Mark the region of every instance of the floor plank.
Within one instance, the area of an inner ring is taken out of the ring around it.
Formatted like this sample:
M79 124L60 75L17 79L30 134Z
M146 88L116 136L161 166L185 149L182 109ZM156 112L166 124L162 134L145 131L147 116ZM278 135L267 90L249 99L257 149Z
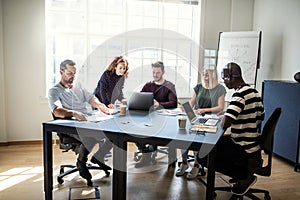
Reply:
M133 144L129 144L128 165L127 199L132 200L145 199L166 200L185 200L204 199L205 195L205 187L197 180L189 181L183 177L178 177L174 176L176 169L171 168L167 168L167 156L163 154L158 154L157 163L158 164L139 169L134 168L133 153L136 149ZM33 144L29 145L18 145L0 146L0 199L6 199L10 200L19 199L44 199L43 186L43 166L42 155L43 157L42 145L38 144ZM300 199L300 173L293 171L293 165L275 156L273 160L273 167L271 177L259 177L255 187L268 189L273 200L296 200ZM57 182L56 177L59 172L59 165L65 164L75 163L76 157L73 152L62 153L56 144L54 146L54 199L69 199L69 189L77 187L86 187L85 180L80 178L77 173L66 177L64 182L61 186ZM96 171L92 171L94 184L100 187L101 199L111 199L111 194L112 176L106 178L104 172ZM225 186L226 184L222 179L228 178L217 173L216 180L216 186ZM230 194L223 192L217 192L217 199L229 199ZM111 157L107 163L111 166ZM86 188L85 192L90 192ZM73 194L78 196L78 193Z

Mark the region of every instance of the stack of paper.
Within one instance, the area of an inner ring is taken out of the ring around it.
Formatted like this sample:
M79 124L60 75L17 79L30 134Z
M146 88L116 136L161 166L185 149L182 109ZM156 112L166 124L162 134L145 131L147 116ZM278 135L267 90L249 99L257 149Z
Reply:
M190 130L190 131L195 132L208 132L215 133L217 130L217 126L213 126L201 125L193 125L191 129Z
M180 108L175 108L177 109L161 109L157 110L158 113L162 115L167 115L172 116L181 115L185 114L185 112L184 114Z

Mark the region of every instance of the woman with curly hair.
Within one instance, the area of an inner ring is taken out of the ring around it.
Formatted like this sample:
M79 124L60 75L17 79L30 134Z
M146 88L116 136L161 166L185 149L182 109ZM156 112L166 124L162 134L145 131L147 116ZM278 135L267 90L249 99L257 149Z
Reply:
M116 100L122 101L122 99L124 99L123 91L122 91L124 86L125 80L128 76L128 70L129 68L127 59L123 56L119 56L114 58L114 59L108 66L104 72L101 76L101 77L94 92L95 96L103 103L108 107L110 108L114 108L114 104Z

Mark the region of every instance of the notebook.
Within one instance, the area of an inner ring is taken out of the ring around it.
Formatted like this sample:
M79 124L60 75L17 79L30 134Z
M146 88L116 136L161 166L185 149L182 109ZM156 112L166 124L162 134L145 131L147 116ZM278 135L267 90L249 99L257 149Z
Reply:
M153 93L151 92L134 92L129 99L128 105L128 109L131 110L140 110L149 111L152 106L153 108L153 98L154 100Z
M190 102L186 102L182 104L183 108L187 115L187 117L192 125L203 125L212 126L216 126L219 120L215 118L204 117L199 115L196 115L194 111L189 103Z

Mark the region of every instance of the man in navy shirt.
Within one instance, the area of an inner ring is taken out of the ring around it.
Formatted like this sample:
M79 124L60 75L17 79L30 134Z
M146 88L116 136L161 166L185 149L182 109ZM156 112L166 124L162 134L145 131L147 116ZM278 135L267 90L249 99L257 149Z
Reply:
M152 64L153 81L151 81L145 84L142 89L141 92L153 92L154 96L154 103L153 103L155 107L164 108L176 108L177 106L177 97L176 93L175 86L172 82L168 81L163 78L164 72L165 74L164 66L163 62L159 61L157 62ZM137 144L138 148L142 151L143 154L141 160L134 166L137 168L150 164L151 160L151 151L155 151L158 147L156 146L149 145L148 147L144 146L141 146Z

